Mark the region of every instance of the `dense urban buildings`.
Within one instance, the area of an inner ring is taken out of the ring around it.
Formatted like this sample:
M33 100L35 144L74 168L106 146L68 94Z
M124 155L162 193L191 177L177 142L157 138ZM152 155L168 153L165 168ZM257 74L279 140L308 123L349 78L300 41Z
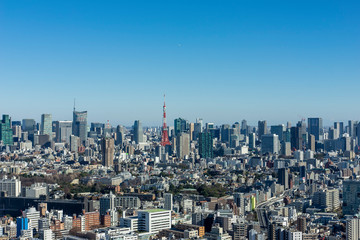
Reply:
M0 215L4 215L0 229L0 236L7 238L74 239L78 238L123 239L199 238L204 239L298 239L337 238L358 239L359 233L358 215L360 216L360 159L358 121L336 122L324 127L322 118L309 118L307 122L303 119L292 126L289 122L268 127L265 120L259 121L256 126L251 126L246 120L217 126L211 122L204 124L201 117L192 122L182 118L174 119L174 126L144 127L139 119L131 126L119 125L113 128L109 123L87 122L87 111L78 112L73 110L73 121L53 119L51 114L42 114L40 124L32 119L13 121L9 115L4 114L1 121L0 142L1 151L0 172L3 176L0 181ZM165 107L162 122L166 123Z

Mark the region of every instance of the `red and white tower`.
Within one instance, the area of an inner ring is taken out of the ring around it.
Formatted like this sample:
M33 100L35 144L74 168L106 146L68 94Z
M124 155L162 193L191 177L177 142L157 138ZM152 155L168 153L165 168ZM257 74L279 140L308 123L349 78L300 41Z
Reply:
M166 122L166 107L165 100L165 96L164 94L164 99L163 114L163 118L162 135L161 142L161 146L171 145L170 140L169 142L168 130Z

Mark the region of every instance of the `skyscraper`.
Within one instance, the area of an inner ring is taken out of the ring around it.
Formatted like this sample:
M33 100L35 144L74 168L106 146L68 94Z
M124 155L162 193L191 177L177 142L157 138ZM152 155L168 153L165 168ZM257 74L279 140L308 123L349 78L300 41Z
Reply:
M280 146L278 135L272 134L263 134L261 140L261 150L262 154L268 153L273 154L279 154Z
M344 181L343 184L343 206L342 210L344 215L353 215L360 212L360 197L359 199L360 193L360 181L348 180L350 181Z
M262 135L267 134L267 123L264 119L264 121L258 121L258 138L261 139Z
M142 125L140 120L135 120L133 130L133 134L135 143L138 144L142 142L143 142L143 130Z
M50 139L52 139L52 115L50 114L42 114L41 117L41 128L40 132L42 135L46 135L50 136Z
M79 112L80 111L75 111L75 107L73 113L73 124L72 129L73 135L80 137L80 140L83 145L86 140L87 140L87 111L83 111Z
M277 125L271 126L271 130L270 128L271 134L275 134L279 136L279 141L283 141L284 137L283 139L283 134L285 130L285 127L282 123L281 125Z
M178 119L174 119L174 128L175 136L176 136L182 132L187 132L189 129L189 122L187 120L180 118L176 118ZM196 130L196 125L195 123L194 130L195 132Z
M249 136L249 148L254 149L256 146L256 138L255 133L250 133Z
M29 228L29 219L24 217L19 217L16 219L16 223L17 229L16 227L17 232L16 230L16 235L17 237L21 236L22 229L23 230L28 230Z
M116 145L122 145L124 141L124 135L125 137L124 133L125 135L124 131L124 127L120 125L118 125L116 129Z
M4 115L2 116L2 120L0 123L0 141L2 141L4 145L13 145L13 133L11 125L11 118L8 116L10 115Z
M102 154L103 165L108 167L112 167L113 166L114 152L114 140L113 138L109 138L103 137L105 138L102 138L101 146Z
M284 189L288 189L289 187L289 169L287 168L282 168L278 170L278 183L284 186Z
M297 126L295 127L291 127L290 132L291 136L290 141L291 139L291 148L299 150L302 150L303 148L303 144L302 146L303 141L302 140L301 127Z
M355 135L355 130L357 123L357 121L349 120L348 123L348 132L350 136L350 137L354 137Z
M36 129L37 131L36 124L36 123L34 119L23 119L22 122L22 128L23 132L27 132L28 134L28 139L32 141L34 140L34 136Z
M323 122L322 118L308 118L308 133L313 135L315 136L315 140L318 141L320 140L321 142L323 139L322 135L323 133Z
M249 132L248 131L247 121L245 119L243 120L242 120L241 124L241 128L240 133L246 136L246 134L247 136Z
M221 127L221 142L226 143L230 143L230 138L231 134L230 129L230 125L228 124L223 124Z
M176 154L179 159L183 159L184 157L189 155L190 151L190 137L188 133L185 133L183 132L178 135L177 134L176 143Z
M212 133L210 132L201 132L203 133L199 133L199 153L202 159L203 158L213 158L213 142Z
M72 121L56 121L55 124L55 130L56 134L55 141L60 143L61 142L67 143L70 144L70 137L72 134Z
M358 218L353 218L346 221L346 239L349 240L356 240L360 239L360 219Z
M164 200L165 200L164 204L164 208L165 210L169 210L172 211L173 209L173 195L170 193L164 193Z
M315 151L316 146L315 143L315 136L311 134L309 134L308 137L308 149L312 151Z

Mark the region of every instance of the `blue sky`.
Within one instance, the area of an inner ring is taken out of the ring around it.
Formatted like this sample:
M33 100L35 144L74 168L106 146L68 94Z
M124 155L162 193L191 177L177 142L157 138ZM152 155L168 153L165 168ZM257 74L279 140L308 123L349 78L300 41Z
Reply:
M74 96L79 110L88 110L89 120L129 125L136 119L141 119L144 125L161 125L163 93L167 95L168 123L180 116L192 121L201 116L205 122L231 123L245 119L254 124L260 119L266 119L271 124L297 121L304 117L322 116L327 123L337 120L359 119L359 111L357 106L360 83L360 1L333 1L329 0L295 1L174 1L81 1L19 1L5 0L0 2L0 114L7 113L15 119L34 118L39 120L42 113L53 113L53 119L60 120L71 119Z

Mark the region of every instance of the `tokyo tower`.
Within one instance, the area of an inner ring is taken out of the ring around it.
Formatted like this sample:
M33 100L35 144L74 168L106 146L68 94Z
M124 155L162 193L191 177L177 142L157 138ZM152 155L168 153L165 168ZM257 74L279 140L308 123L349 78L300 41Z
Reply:
M171 145L170 140L169 142L168 130L166 122L166 107L165 100L165 96L164 94L164 98L163 113L163 118L162 135L161 142L161 146Z

